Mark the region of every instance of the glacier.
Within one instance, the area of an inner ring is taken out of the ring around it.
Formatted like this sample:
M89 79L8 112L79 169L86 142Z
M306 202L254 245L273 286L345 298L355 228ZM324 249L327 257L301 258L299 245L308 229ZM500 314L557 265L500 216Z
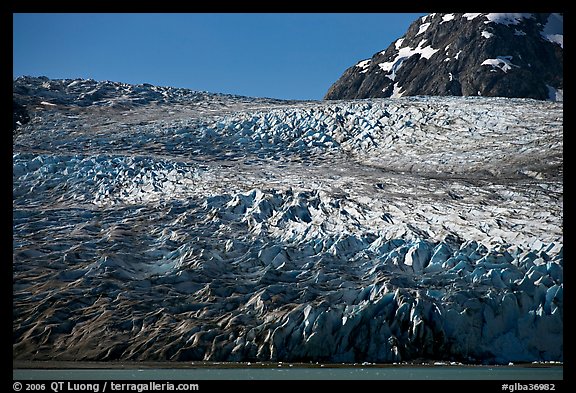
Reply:
M97 360L370 362L385 363L425 360L489 364L563 360L563 103L484 97L412 97L323 102L256 99L159 87L79 80L22 79L14 81L35 94L39 102L30 122L19 129L13 140L13 356L15 360Z

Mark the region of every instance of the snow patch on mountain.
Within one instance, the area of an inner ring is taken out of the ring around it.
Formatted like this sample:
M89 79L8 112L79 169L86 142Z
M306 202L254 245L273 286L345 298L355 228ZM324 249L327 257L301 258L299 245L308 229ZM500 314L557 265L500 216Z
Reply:
M532 13L489 13L484 16L489 20L483 23L489 24L487 23L494 23L506 25L516 25L520 23L524 19L528 19L532 18Z
M371 62L370 58L365 60L361 61L355 66L360 68L363 70L360 72L364 73L367 72Z
M513 57L511 56L499 56L495 59L487 59L482 62L481 65L488 65L501 70L506 73L507 72L513 68L511 67L519 67L511 63L511 61Z
M394 85L393 91L391 97L392 98L398 98L402 96L402 90L401 86L399 86L396 82Z
M430 26L431 23L424 23L420 25L419 28L418 33L417 31L416 36L421 34L425 32Z
M413 56L418 54L421 58L428 59L435 53L440 49L434 49L430 45L423 47L427 40L421 40L416 48L404 47L399 49L398 53L395 58L391 61L382 63L379 64L380 69L388 73L387 77L394 81L396 76L396 73L400 68L405 60Z
M483 14L479 13L464 13L463 16L465 18L468 20L472 20L481 15Z
M440 23L445 23L450 21L453 20L454 20L455 16L454 14L444 14L442 18L442 22Z
M484 30L481 34L484 38L488 39L494 36L494 34Z

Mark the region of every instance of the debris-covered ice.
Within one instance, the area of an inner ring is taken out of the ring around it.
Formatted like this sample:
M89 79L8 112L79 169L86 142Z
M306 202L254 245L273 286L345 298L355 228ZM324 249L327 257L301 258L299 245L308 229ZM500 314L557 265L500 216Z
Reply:
M519 99L423 97L323 102L288 102L199 93L176 89L75 80L57 81L19 80L43 102L14 137L13 176L13 346L15 359L278 361L394 362L418 359L491 363L563 361L563 138L563 103Z

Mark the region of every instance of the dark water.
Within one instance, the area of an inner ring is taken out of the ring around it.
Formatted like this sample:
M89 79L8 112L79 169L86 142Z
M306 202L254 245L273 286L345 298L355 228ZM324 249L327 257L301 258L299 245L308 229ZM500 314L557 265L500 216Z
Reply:
M20 380L140 380L275 380L287 379L310 380L461 380L533 380L550 381L563 379L563 366L547 367L465 366L395 367L339 368L300 368L284 365L276 368L233 368L215 369L204 368L182 369L131 369L127 370L95 369L88 370L84 369L25 369L13 370L13 380Z

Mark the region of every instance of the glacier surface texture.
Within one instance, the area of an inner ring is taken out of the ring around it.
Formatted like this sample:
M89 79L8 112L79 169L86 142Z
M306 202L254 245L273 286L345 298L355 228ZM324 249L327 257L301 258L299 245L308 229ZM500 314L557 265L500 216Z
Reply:
M18 78L14 90L29 102L30 121L16 131L13 140L13 356L15 360L78 360L403 362L424 359L496 364L512 362L563 361L563 102L479 97L415 97L319 102L279 101L194 92L188 90L107 82Z

